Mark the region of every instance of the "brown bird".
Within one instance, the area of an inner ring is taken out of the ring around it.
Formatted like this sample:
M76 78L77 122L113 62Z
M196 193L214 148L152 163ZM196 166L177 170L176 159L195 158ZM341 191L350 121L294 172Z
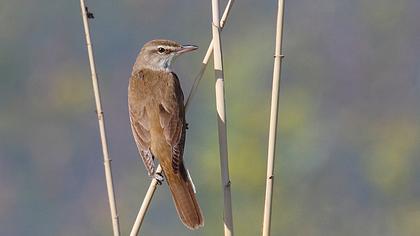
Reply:
M154 158L156 157L161 165L172 195L180 220L190 229L196 229L204 224L204 220L196 198L193 185L183 162L183 154L185 142L186 128L184 98L178 77L171 69L171 64L176 57L183 53L195 50L199 47L191 45L181 45L176 42L168 40L152 40L143 46L135 62L129 83L128 94L129 113L132 131L140 155L150 176L155 173Z

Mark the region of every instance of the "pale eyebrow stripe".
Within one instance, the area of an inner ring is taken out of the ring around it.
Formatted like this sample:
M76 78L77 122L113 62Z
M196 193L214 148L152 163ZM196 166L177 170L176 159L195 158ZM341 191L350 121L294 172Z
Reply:
M176 47L172 46L163 45L159 45L158 48L161 47L165 49L166 50L174 51Z

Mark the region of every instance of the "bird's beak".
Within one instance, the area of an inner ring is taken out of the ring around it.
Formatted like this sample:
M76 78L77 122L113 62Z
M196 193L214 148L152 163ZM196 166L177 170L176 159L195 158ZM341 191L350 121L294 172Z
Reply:
M198 47L194 45L182 45L180 49L177 52L177 54L179 54L191 51L198 49Z

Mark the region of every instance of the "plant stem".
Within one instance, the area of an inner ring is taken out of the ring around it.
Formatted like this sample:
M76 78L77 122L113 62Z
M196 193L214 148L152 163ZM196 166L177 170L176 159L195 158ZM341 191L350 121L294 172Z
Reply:
M265 202L264 208L263 231L263 236L270 236L271 223L272 201L273 192L274 172L274 161L275 157L277 129L278 117L278 107L280 84L281 67L282 57L283 59L282 50L282 37L283 31L284 9L284 0L279 0L278 3L277 26L276 29L276 43L274 59L273 81L272 88L271 110L270 119L269 142L268 146L267 169L266 185Z
M134 224L131 231L130 236L136 236L138 233L143 222L144 218L145 215L150 205L151 200L156 190L157 186L159 182L155 177L151 182L149 187L142 204L137 216ZM158 166L155 173L157 174L161 174L162 170L161 166L159 164Z
M105 173L108 196L112 220L113 234L115 236L119 236L120 234L118 213L117 212L115 197L113 186L111 166L111 159L109 158L105 127L104 115L101 104L101 100L96 71L92 46L88 21L88 13L85 4L84 0L80 0L81 11L82 15L85 34L91 73L94 94L98 121L104 162Z
M199 83L201 80L211 55L212 55L213 49L213 38L209 45L205 56L202 62L202 64L199 73L195 76L194 80L193 85L190 90L188 97L186 100L185 106L187 107L195 94L197 88ZM227 20L232 7L234 2L234 0L230 0L227 4L221 19L220 22L220 30L222 30Z
M229 178L228 153L226 122L225 92L224 87L224 82L223 65L221 44L219 16L219 0L212 0L212 30L214 54L213 52L214 60L215 81L216 103L216 108L218 119L219 148L221 168L222 185L224 196L224 236L234 236L231 197L231 182Z

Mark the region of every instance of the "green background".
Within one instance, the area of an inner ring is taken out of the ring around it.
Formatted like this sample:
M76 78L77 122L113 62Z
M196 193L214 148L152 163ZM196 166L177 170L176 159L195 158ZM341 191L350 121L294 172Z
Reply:
M420 0L356 0L350 1L328 0L286 1L285 15L284 58L281 88L272 231L272 236L354 236L358 235L407 236L420 235ZM111 235L111 223L107 200L101 151L95 109L80 12L79 1L50 0L28 1L1 0L0 8L0 235ZM189 90L211 38L211 1L187 1L89 0L88 5L96 18L90 22L108 134L122 235L128 235L150 180L140 160L130 131L127 108L127 87L132 65L142 45L153 38L165 38L198 45L201 49L177 60L175 67L185 92ZM229 148L235 233L240 236L259 235L261 230L265 181L265 172L277 1L237 0L222 35L223 41ZM184 158L194 180L205 217L205 227L195 232L189 231L179 222L166 186L159 188L142 228L142 235L223 235L222 201L214 91L214 80L211 62L187 115L189 127ZM227 1L221 1L222 9Z

